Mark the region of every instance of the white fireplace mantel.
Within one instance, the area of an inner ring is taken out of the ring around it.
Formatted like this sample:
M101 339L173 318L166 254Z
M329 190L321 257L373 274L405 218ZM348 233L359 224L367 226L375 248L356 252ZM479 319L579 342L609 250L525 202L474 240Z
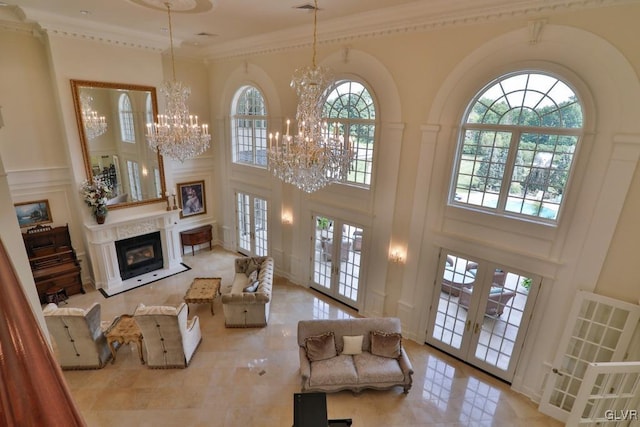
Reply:
M179 219L179 210L166 211L162 210L121 217L108 218L107 222L103 224L85 224L85 231L88 243L90 259L93 271L93 279L96 289L101 289L109 295L117 293L132 287L128 282L136 278L123 281L121 277L116 250L115 241L159 231L161 236L163 260L163 270L162 275L166 277L182 267L182 262L179 233L176 227ZM144 284L137 280L136 285ZM154 274L155 278L159 274Z

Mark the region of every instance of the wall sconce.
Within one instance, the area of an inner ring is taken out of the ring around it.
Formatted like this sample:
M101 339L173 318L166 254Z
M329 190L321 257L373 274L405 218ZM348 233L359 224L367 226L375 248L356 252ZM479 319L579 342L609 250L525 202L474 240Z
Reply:
M389 254L389 260L394 263L399 264L405 263L404 262L405 254L399 249L395 248L397 249L392 249L390 253Z
M281 220L282 224L289 225L290 225L293 223L293 219L291 213L287 212L283 212L285 213L282 213Z
M143 166L142 169L142 174L145 178L148 174L148 171L146 167Z

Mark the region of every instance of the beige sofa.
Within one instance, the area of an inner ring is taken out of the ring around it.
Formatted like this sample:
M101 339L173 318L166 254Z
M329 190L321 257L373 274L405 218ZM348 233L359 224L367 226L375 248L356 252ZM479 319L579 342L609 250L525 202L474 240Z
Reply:
M413 369L410 361L402 345L400 320L396 318L355 318L338 320L305 320L298 323L297 339L299 347L301 386L303 392L311 391L332 392L348 389L358 393L364 388L387 389L397 386L402 386L405 394L411 389ZM333 334L333 344L330 337L326 346L317 343L327 340L329 334ZM358 341L362 335L362 343Z
M235 259L235 274L233 283L222 290L222 301L226 327L261 327L267 325L269 315L274 273L274 260L270 257L244 257ZM253 271L257 271L257 285L255 291L245 289L252 284L249 277Z

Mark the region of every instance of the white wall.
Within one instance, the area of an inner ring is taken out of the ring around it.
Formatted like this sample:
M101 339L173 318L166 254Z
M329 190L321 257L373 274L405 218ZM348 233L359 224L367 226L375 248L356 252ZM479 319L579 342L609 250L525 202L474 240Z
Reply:
M325 190L311 197L276 183L275 210L293 208L295 221L292 227L276 225L277 241L285 256L286 274L303 285L309 280L310 262L308 236L310 212L319 207L347 218L356 216L354 210L363 212L375 237L363 276L367 279L363 285L374 298L361 307L366 314L398 315L403 321L403 333L419 341L424 340L431 285L435 279L438 247L444 246L470 253L480 253L492 260L544 276L544 283L526 345L526 355L516 375L513 387L535 398L539 398L547 366L553 359L567 310L577 289L587 289L637 303L640 293L633 271L634 257L639 226L629 216L639 212L636 170L639 150L640 90L637 77L640 60L628 40L633 23L630 17L640 12L640 5L553 13L552 18L529 16L500 21L480 20L468 25L369 39L363 37L335 43L325 42L319 47L318 62L367 79L380 102L382 129L387 122L395 123L399 133L396 141L385 134L378 142L378 150L391 142L398 151L397 168L393 154L377 158L376 184L391 184L382 191L378 187L372 200L384 201L376 206L363 199ZM558 227L539 226L490 217L482 218L445 206L458 128L465 106L484 85L502 73L535 66L553 72L573 83L585 106L586 132L578 158L563 219ZM295 50L214 61L211 74L214 114L228 119L229 94L242 74L258 69L271 80L283 111L271 112L278 118L294 115L296 94L286 85L295 68L308 64L308 52ZM389 265L387 254L391 244L409 248L405 265ZM388 75L400 102L394 106L384 95L389 93L382 80L368 80L381 69ZM601 272L608 272L608 263L627 277L624 291L615 283L602 281ZM235 180L251 181L249 173L235 173L228 156L216 159L220 168L231 168ZM530 19L546 18L540 34L530 32ZM233 209L226 211L224 226L232 232ZM610 245L616 249L616 258L606 257ZM621 232L620 212L625 228ZM229 132L223 135L229 145Z

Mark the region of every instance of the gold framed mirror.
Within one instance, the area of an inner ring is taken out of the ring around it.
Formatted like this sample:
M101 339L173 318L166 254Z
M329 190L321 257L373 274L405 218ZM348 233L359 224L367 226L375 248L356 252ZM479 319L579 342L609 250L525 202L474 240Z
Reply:
M109 209L134 206L162 201L166 190L162 156L151 149L146 140L146 123L153 122L157 114L157 99L155 87L138 85L78 80L71 80L72 89L76 118L87 177L98 177L109 184L113 189L111 198L108 203Z

